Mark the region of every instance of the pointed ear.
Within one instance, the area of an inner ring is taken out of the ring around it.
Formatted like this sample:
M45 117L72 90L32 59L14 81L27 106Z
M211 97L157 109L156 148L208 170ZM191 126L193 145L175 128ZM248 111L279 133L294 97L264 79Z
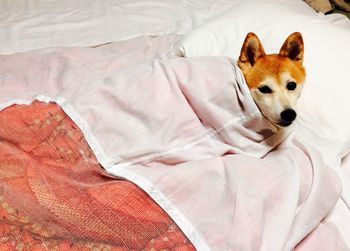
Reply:
M298 62L302 65L304 53L304 45L301 33L297 32L294 32L288 37L282 46L280 50L279 55L287 57Z
M258 59L259 58L265 56L265 52L261 43L259 39L256 34L255 34L251 32L249 33L248 33L243 44L238 62L238 65L242 68L247 69L247 67L251 67L255 64Z

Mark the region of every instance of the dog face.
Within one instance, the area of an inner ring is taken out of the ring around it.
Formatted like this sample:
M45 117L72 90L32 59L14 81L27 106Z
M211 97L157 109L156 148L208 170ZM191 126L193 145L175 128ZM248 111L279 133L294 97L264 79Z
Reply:
M288 37L282 46L279 53L266 55L259 39L254 33L248 33L243 44L238 62L238 65L242 71L253 98L263 115L274 124L280 127L285 127L291 125L297 116L295 109L296 103L300 95L305 78L305 70L302 64L304 51L303 39L300 33L296 32Z

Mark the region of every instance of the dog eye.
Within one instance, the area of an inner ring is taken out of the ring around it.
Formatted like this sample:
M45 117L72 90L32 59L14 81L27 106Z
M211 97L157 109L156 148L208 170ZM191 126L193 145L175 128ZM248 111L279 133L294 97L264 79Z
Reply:
M290 90L295 90L297 86L298 85L294 82L289 82L287 85L287 89Z
M258 88L260 92L265 94L272 93L272 91L268 86L264 85L265 86L262 86Z

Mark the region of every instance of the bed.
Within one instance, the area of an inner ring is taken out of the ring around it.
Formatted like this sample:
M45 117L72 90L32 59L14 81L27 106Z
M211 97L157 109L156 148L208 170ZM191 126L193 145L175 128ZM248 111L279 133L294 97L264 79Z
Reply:
M0 7L0 250L269 250L324 250L331 251L350 250L350 119L348 114L350 86L347 61L350 55L350 22L342 15L317 13L303 1L239 0L185 0L181 1L159 0L18 1L2 0ZM289 131L280 132L263 117L252 99L236 61L245 36L251 30L259 36L267 52L276 52L290 32L300 31L304 37L307 81L298 104L298 121Z

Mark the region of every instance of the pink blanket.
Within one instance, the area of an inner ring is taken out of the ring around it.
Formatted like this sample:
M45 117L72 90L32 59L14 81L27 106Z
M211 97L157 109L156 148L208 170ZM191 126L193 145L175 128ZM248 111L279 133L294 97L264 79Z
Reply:
M80 128L98 160L108 173L134 182L153 198L177 224L198 250L291 250L299 244L299 249L320 250L320 237L325 250L346 250L341 238L335 231L333 235L325 234L332 226L320 223L333 207L339 198L341 191L341 184L337 177L323 162L317 147L308 142L296 131L281 133L263 118L252 99L237 66L229 59L221 57L204 57L188 59L174 57L169 54L176 37L164 37L154 38L144 37L90 49L84 48L52 49L17 55L0 57L0 101L4 107L13 103L26 103L35 99L57 102ZM299 243L312 232L305 245Z

